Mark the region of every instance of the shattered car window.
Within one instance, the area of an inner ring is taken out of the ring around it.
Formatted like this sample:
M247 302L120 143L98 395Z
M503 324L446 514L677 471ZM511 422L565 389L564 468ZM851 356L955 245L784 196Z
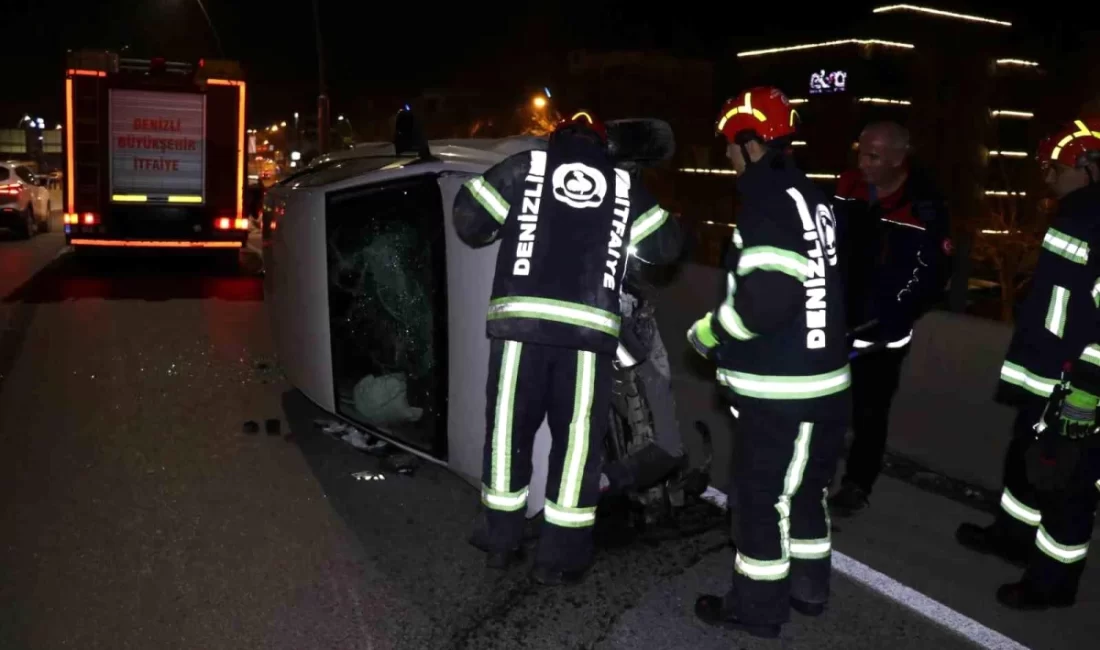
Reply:
M444 231L442 201L435 175L430 175L329 194L326 216L328 285L334 379L338 412L351 420L383 430L398 439L417 448L438 453L445 443L446 367L446 301Z

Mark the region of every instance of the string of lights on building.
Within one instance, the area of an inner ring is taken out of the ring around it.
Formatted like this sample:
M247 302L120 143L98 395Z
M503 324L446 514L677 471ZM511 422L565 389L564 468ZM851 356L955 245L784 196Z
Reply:
M850 53L822 54L831 58L840 57L865 60L873 56L883 56L884 65L894 65L886 55L891 51L905 53L923 47L941 37L934 27L930 32L916 32L904 29L893 31L897 39L869 38L840 38L743 51L737 54L738 59L751 59L755 57L787 55L792 61L806 61L810 69L809 94L790 98L789 103L800 107L821 102L831 102L854 87L848 74L859 68L850 70L843 66L823 68L817 60L820 56L814 50L849 47ZM979 30L984 26L997 30L1014 27L1012 21L906 3L880 6L872 10L873 15L894 15L895 26L911 27L919 15L936 22L944 20L975 24ZM911 98L875 95L871 86L865 89L866 96L851 97L852 105L891 109L914 106ZM1028 69L1038 69L1041 63L1030 58L1003 56L991 59L990 63L1007 75L1013 70L1026 75ZM987 160L1030 160L1031 153L1009 140L998 146L992 145L987 152ZM998 120L1029 120L1035 117L1034 111L991 107L987 111L990 118ZM1028 193L1004 189L983 190L984 196L1011 200L1026 197ZM683 168L682 173L720 176L737 174L731 169ZM814 154L811 146L806 162L812 168L816 159L831 167L840 160L826 153ZM811 127L807 132L810 138L793 142L792 146L806 148L809 141L821 146ZM822 181L835 181L840 175L829 173L808 173L807 177ZM926 40L921 40L926 33L933 34ZM867 118L861 112L857 120ZM821 139L831 141L826 133ZM858 145L853 145L852 150L858 152ZM752 65L747 60L743 65Z
M877 46L905 49L915 49L913 44L889 41L878 39L842 39L817 43L795 45L782 47L746 51L736 54L739 58L759 56L779 53L848 45Z
M857 100L860 103L864 103L880 105L894 105L911 106L911 100L892 99L872 97L864 97Z
M987 18L926 7L906 4L885 6L873 9L873 13L879 14L893 12L907 12L922 13L939 17L948 18L972 22L977 22L1007 27L1011 27L1012 23L1010 22Z

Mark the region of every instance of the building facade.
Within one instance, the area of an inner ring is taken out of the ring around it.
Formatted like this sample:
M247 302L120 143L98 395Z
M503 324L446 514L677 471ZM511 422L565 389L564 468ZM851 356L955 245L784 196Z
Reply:
M915 161L929 170L949 200L957 236L967 245L971 234L995 236L1006 225L1035 216L1039 181L1033 158L1036 143L1052 121L1035 119L1043 109L1052 115L1065 110L1051 103L1050 76L1036 53L1041 51L1041 37L1007 19L913 5L888 5L873 9L864 19L809 42L776 42L773 47L737 52L724 76L735 89L765 85L783 88L803 119L794 149L801 168L830 189L841 172L856 165L858 135L864 125L877 120L893 120L910 128ZM715 178L729 170L688 168L682 174Z

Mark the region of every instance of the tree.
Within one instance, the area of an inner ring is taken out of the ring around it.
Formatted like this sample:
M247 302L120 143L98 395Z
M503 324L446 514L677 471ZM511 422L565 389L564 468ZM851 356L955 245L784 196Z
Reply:
M972 256L975 261L987 263L995 270L1001 294L1000 307L1000 320L1011 321L1014 307L1019 293L1029 280L1038 258L1044 231L1051 215L1052 201L1036 199L1040 190L1038 180L1024 185L1028 189L1019 191L1024 195L994 196L988 197L983 222L983 227L974 234ZM996 168L1004 182L1000 187L1010 187L1003 158Z

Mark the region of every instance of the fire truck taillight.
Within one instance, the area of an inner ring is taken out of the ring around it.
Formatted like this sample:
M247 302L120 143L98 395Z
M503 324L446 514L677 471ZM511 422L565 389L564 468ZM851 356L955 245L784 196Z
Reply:
M67 213L63 214L63 223L66 225L85 225L90 226L99 224L100 220L97 214L91 212L87 212L82 214L74 213Z

